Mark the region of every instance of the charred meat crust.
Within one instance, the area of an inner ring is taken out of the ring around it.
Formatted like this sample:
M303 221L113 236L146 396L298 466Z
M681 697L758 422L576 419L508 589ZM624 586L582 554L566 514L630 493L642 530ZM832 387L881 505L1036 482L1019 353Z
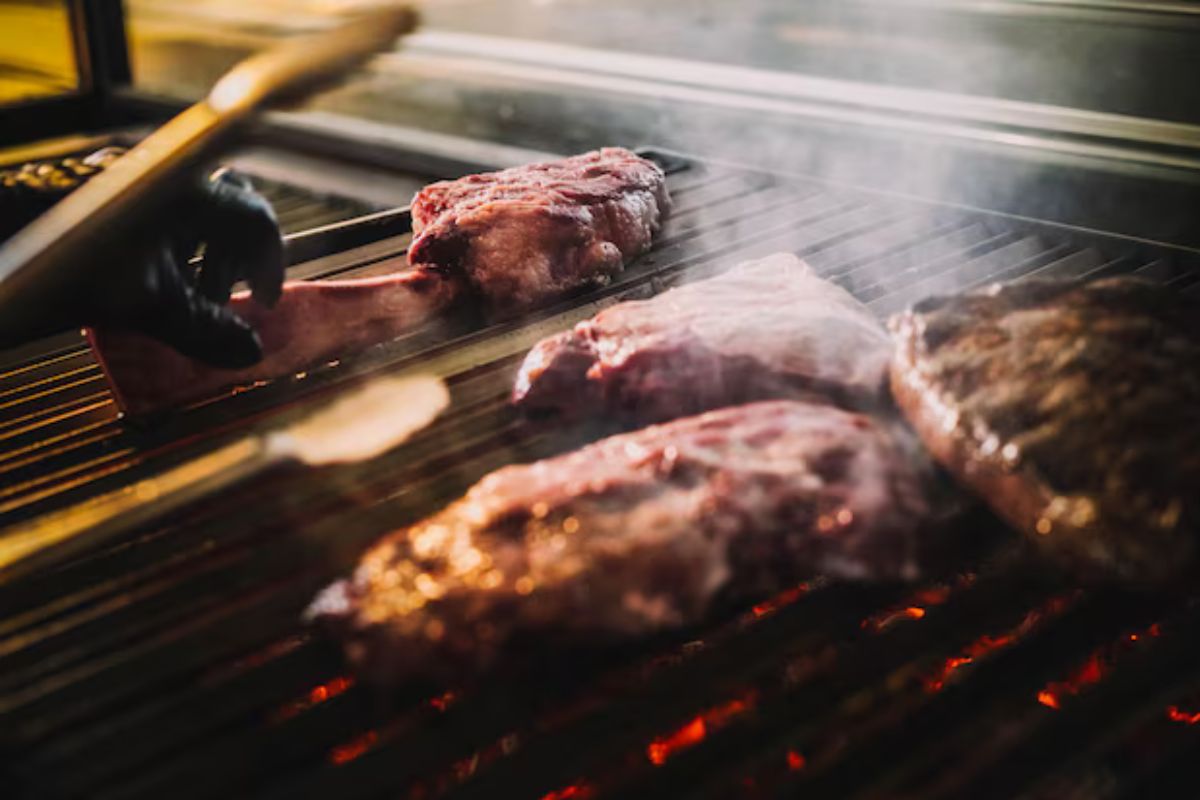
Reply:
M604 283L623 268L625 261L647 250L669 206L664 174L657 165L623 148L607 148L558 161L535 164L433 184L417 194L412 205L414 237L408 256L410 264L462 276L495 315L508 316L583 285Z
M1200 516L1200 304L1133 277L1089 282L1028 281L960 296L928 299L891 321L898 344L890 381L896 401L936 459L1049 555L1083 577L1159 583L1178 575L1194 559Z
M383 681L478 674L519 635L589 643L642 636L702 620L717 596L761 597L817 573L853 579L910 579L917 576L923 528L930 515L925 472L906 447L901 433L870 418L821 404L773 401L728 408L609 438L563 456L494 471L440 513L385 537L364 556L352 577L328 589L313 605L309 614L345 638L348 655L366 674Z

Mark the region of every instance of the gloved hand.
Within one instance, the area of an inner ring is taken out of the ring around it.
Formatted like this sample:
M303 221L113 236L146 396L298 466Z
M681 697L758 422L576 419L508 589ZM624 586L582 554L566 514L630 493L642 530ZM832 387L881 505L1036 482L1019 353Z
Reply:
M124 241L115 252L97 254L97 265L80 265L80 278L58 309L47 310L47 315L73 324L135 330L165 342L182 353L217 366L236 368L250 365L261 359L261 348L254 330L226 306L233 284L245 279L256 301L272 306L279 297L284 273L282 240L273 210L245 178L225 169L200 179L131 241ZM0 175L0 234L11 234L121 155L120 150L106 149L81 160L73 159L30 165ZM203 261L191 263L202 246Z

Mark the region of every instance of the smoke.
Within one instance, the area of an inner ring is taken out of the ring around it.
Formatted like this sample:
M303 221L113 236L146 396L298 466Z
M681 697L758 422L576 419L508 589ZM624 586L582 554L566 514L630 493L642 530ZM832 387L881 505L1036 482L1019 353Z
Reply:
M1026 148L1014 136L998 137L988 125L954 120L985 117L1006 110L981 106L976 99L1004 96L1056 99L1043 88L1053 38L1032 36L1029 49L1012 40L1012 26L969 11L935 11L916 3L822 4L772 0L642 3L511 1L428 7L426 32L411 40L392 64L397 75L419 75L422 85L411 109L378 106L363 113L421 127L432 122L472 136L554 152L570 153L610 144L655 145L710 158L737 162L776 173L813 176L837 182L976 205L994 205L997 182L1013 184L1013 167L978 163L980 153L1022 153Z
M790 0L666 0L652 4L628 0L431 0L422 4L425 25L361 79L314 101L309 107L382 123L565 155L611 144L652 145L783 174L812 176L839 183L1006 211L1038 207L1030 214L1079 223L1088 193L1046 189L1043 143L1021 120L1047 118L1027 101L1084 107L1158 111L1136 105L1139 49L1094 25L1087 27L1067 11L1009 9L1003 15L987 12L986 5L919 2L797 3ZM173 95L200 94L247 42L261 42L318 24L347 3L310 0L277 0L262 10L228 0L201 4L132 2L129 11L140 86ZM1100 161L1094 148L1072 151L1092 168Z

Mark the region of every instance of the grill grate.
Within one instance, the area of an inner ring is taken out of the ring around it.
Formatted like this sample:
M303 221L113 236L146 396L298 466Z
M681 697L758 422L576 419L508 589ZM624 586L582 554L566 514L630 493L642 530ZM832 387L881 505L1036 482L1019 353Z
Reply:
M297 623L302 606L378 535L447 501L488 470L577 445L579 434L527 427L505 405L512 374L529 345L617 300L648 295L739 260L787 248L886 314L925 294L1016 277L1137 272L1193 292L1200 284L1192 255L1034 223L693 163L669 176L677 206L654 250L607 288L578 295L521 322L483 327L466 317L294 379L216 400L148 429L119 420L91 356L72 341L0 372L0 521L16 520L135 480L266 421L298 412L304 400L377 370L431 369L449 379L453 411L397 452L371 464L321 474L281 471L61 567L0 587L0 751L8 779L34 797L641 797L1063 797L1062 787L1088 787L1087 797L1147 797L1182 775L1200 746L1200 653L1192 652L1200 611L1189 599L1075 591L1032 569L990 516L977 511L961 523L962 537L994 544L953 578L919 587L807 585L706 628L617 650L554 654L475 688L411 687L387 696L355 682L332 647ZM294 266L291 275L308 279L363 274L404 251L406 236Z
M362 216L378 210L378 206L349 198L328 194L318 194L283 183L256 176L253 180L255 189L268 200L275 212L284 235L312 229Z

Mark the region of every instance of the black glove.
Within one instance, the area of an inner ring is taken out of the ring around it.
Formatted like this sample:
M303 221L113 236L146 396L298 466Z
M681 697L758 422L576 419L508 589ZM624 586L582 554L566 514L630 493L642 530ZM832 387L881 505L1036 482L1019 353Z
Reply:
M245 178L225 169L195 183L133 241L124 241L116 252L97 254L97 265L81 265L80 279L58 308L46 313L73 324L135 330L160 340L182 353L214 365L233 368L251 365L261 358L261 346L253 329L226 306L233 284L245 279L256 301L272 306L279 297L284 273L282 240L272 208ZM121 154L109 148L82 160L72 159L26 166L14 171L0 173L0 233L11 234ZM203 262L190 263L202 246Z

